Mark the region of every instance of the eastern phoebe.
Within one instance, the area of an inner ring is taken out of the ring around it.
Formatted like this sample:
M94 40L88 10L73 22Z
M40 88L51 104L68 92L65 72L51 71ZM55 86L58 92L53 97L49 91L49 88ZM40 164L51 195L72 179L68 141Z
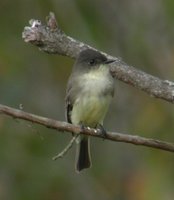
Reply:
M93 128L102 127L103 121L114 93L114 80L110 73L108 64L115 61L107 59L103 54L91 49L87 49L82 51L81 51L76 60L71 74L68 82L66 94L66 117L68 122L75 125L79 125ZM91 158L90 153L89 138L88 136L80 135L77 139L78 146L76 156L76 169L78 172L82 170L91 166Z

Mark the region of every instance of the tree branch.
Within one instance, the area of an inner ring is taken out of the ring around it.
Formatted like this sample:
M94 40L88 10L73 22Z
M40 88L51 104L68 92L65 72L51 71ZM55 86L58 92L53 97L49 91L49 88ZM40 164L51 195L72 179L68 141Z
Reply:
M90 46L72 38L68 36L58 27L57 22L55 18L54 13L50 13L47 19L47 25L42 25L39 20L30 20L30 26L25 27L22 36L25 42L30 43L34 45L39 47L39 49L45 52L53 54L58 54L71 57L72 58L76 58L80 51L87 48L94 48ZM111 72L115 78L135 87L145 92L151 96L165 100L169 102L174 103L174 82L166 80L162 80L154 76L148 74L133 67L128 65L116 57L111 56L105 53L104 54L109 58L113 58L116 60L111 66Z
M103 137L103 136L100 130L96 129L85 128L82 130L80 126L76 126L68 123L59 121L52 119L39 116L25 112L21 110L16 109L3 105L0 104L0 114L4 114L10 116L14 118L25 120L34 123L42 125L48 128L54 129L60 131L64 131L77 134L82 134L96 137L119 142L130 143L136 145L140 145L148 147L150 147L167 151L172 152L174 152L174 144L154 139L141 137L140 136L124 134L113 132L107 132L106 137Z

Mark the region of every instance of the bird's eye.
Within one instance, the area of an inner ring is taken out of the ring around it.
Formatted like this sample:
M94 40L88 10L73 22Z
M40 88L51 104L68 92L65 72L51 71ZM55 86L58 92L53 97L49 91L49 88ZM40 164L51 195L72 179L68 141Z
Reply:
M95 60L93 59L89 61L90 66L91 65L95 64Z

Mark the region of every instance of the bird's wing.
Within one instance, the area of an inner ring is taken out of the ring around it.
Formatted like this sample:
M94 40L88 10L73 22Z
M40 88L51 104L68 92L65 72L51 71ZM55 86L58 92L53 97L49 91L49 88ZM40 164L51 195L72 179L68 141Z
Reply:
M66 96L66 102L65 100L66 106L65 104L66 110L65 112L67 113L65 113L66 119L68 123L72 123L71 118L71 114L73 107L73 105L69 97L70 96Z
M67 86L66 95L65 104L66 112L65 114L67 122L72 123L71 117L71 113L73 108L74 100L75 102L76 93L75 88L76 88L75 86L76 82L72 74L71 77L69 79Z

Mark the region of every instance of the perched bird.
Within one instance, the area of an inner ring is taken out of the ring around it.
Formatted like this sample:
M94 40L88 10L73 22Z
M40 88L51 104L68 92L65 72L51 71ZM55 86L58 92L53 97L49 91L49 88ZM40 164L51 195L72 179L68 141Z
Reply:
M97 51L91 49L87 49L80 52L76 60L71 74L67 85L66 98L66 117L68 122L76 125L80 125L83 127L88 127L95 128L100 127L104 132L103 125L103 121L109 106L111 100L114 94L114 81L112 76L111 76L108 64L114 62L115 60L106 59L108 58ZM91 166L90 145L89 136L80 135L77 139L77 143L76 162L75 167L78 172L82 170Z

